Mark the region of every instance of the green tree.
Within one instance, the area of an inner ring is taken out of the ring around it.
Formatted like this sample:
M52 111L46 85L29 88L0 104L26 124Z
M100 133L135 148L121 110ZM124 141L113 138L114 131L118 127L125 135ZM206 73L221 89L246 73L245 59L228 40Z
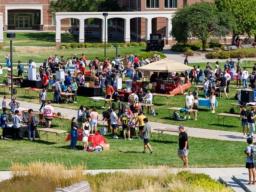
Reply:
M202 47L204 51L206 49L207 41L210 36L223 36L227 34L230 30L231 26L231 20L229 16L223 12L219 12L217 8L214 3L208 3L202 2L204 3L198 3L191 6L188 6L183 9L179 10L175 15L172 21L173 27L172 34L178 42L186 42L189 36L196 37L202 41Z
M238 35L246 33L249 37L252 35L256 35L256 13L255 15L256 7L256 0L216 0L216 5L220 11L225 12L231 16L234 20L235 21L233 26L232 27L233 35L233 39Z

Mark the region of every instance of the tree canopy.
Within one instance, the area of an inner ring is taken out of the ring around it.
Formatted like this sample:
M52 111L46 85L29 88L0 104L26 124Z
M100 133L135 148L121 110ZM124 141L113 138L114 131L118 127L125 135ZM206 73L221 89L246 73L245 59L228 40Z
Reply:
M51 11L54 12L72 11L75 12L82 12L87 11L85 12L94 11L120 11L121 9L121 8L118 3L117 0L59 0L55 1L52 1L51 4Z
M231 17L224 12L219 11L214 3L208 3L204 2L202 3L198 3L191 6L188 6L183 9L178 10L174 17L172 21L173 26L172 29L172 34L178 42L183 42L183 43L187 42L188 38L191 36L196 37L202 41L203 48L205 51L207 41L210 36L223 36L227 34L230 30L232 26Z
M256 8L256 0L216 0L216 5L220 11L226 12L229 16L233 18L235 22L232 28L234 35L237 35L245 33L249 36L254 35L256 35L256 12L255 14Z

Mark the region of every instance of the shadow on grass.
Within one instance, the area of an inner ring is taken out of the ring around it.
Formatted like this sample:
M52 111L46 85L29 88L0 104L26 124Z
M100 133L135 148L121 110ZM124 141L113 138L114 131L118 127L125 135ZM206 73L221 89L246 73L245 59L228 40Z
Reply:
M23 95L24 96L19 96L19 98L26 99L35 99L36 97L35 96Z
M135 154L143 154L142 151L125 151L119 150L120 153L124 153Z
M232 125L228 125L221 123L211 123L213 124L208 124L211 125L221 127L229 127L232 128L237 126Z
M165 140L161 140L161 138L157 139L152 139L151 141L155 143L168 144L177 144L177 141L171 141Z
M70 146L70 142L65 142L68 144L60 146L59 146L56 148L68 149L68 150L81 151L84 149L83 146L80 145L76 146L76 149L71 149Z
M244 139L244 140L246 139L242 136L228 135L219 135L222 136L233 139Z
M42 144L49 145L53 145L57 143L53 142L42 140L35 140L34 143Z

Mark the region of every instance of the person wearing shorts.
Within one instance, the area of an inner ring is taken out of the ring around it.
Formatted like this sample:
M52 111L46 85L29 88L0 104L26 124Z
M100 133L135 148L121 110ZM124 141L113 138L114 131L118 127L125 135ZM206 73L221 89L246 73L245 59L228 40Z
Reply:
M244 151L247 157L246 158L246 167L248 170L249 176L249 180L248 184L250 185L251 184L255 184L256 180L256 173L254 163L254 156L253 158L254 150L253 140L250 136L247 140L247 142L248 146L246 147L245 151Z
M153 151L152 148L150 144L151 127L149 124L148 119L149 118L144 118L144 128L142 132L143 135L144 149L143 153L146 153L147 148L150 152L152 155Z
M125 113L121 115L120 120L122 124L123 132L123 136L126 141L126 138L128 138L128 140L131 140L130 135L129 118L128 115L126 114L128 113Z
M245 108L245 106L241 106L240 114L242 129L243 127L243 133L244 137L246 137L248 133L248 125L247 116L247 112Z
M144 124L144 119L147 117L143 114L142 110L138 115L136 119L136 123L134 124L138 125L139 129L139 136L142 137L142 133L144 128L145 122Z
M90 114L90 120L91 128L94 133L96 133L97 129L98 120L99 116L98 111L97 113L96 109L93 109Z
M118 139L117 133L115 132L117 132L118 124L118 117L115 111L112 109L110 115L110 121L112 129L112 136L114 139Z
M185 129L184 126L179 126L179 143L178 154L179 158L183 161L183 166L184 168L188 168L188 157L189 151L188 136L186 132L185 133Z

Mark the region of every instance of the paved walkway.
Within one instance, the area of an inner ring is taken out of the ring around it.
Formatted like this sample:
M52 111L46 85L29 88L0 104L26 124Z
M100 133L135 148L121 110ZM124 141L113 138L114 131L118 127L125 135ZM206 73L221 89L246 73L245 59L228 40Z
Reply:
M214 62L218 61L220 62L224 62L228 59L209 59L205 58L205 54L203 53L201 53L196 55L188 57L189 63L201 63ZM168 59L183 63L185 58L184 54L180 53L176 53L169 50L164 50L164 52ZM240 60L243 61L256 61L256 58L244 58Z
M214 130L198 128L187 128L187 133L188 131L189 136L199 138L212 139L228 141L245 141L245 139L243 138L241 133L237 132L222 131L218 130ZM151 122L152 129L167 129L174 130L171 132L164 132L167 134L175 135L179 134L176 131L178 126L154 122ZM77 116L77 111L75 110L57 107L54 107L56 113L60 112L63 116L69 119L70 119ZM39 104L32 103L21 101L19 101L22 108L31 108L36 111L40 110L39 109Z

